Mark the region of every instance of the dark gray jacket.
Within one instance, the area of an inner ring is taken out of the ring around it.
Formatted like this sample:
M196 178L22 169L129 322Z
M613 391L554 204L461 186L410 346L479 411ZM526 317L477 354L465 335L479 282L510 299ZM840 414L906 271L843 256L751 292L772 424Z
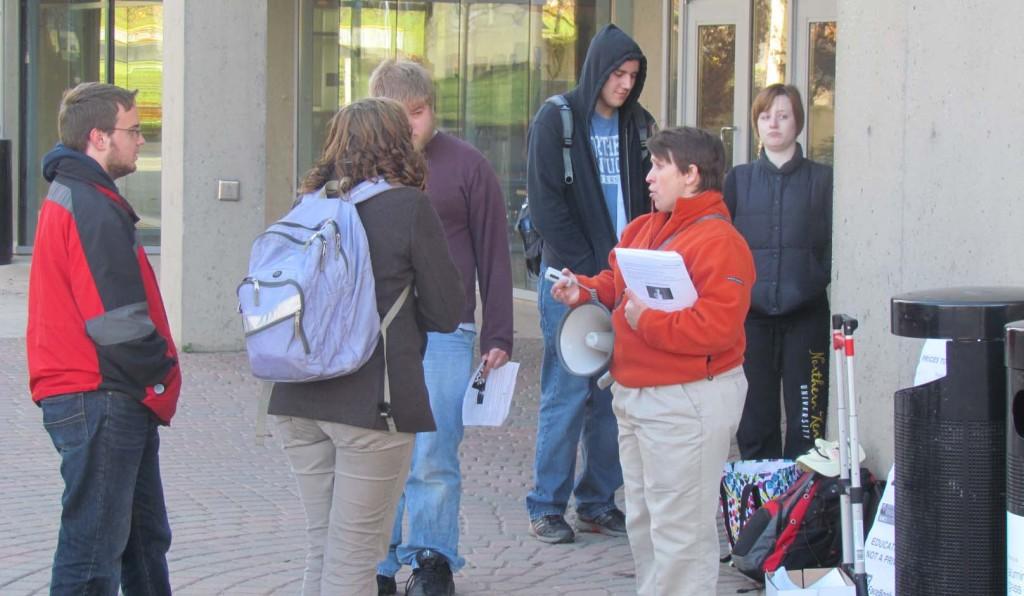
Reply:
M757 161L733 168L726 177L724 191L725 202L733 218L735 226L746 239L755 259L757 280L752 292L751 313L757 315L781 315L799 310L810 302L824 298L831 278L831 251L833 172L831 167L804 158L802 150L798 143L795 157L778 169L763 153Z
M533 223L544 241L543 262L559 269L566 267L579 274L594 275L608 267L607 256L617 242L616 232L604 201L597 162L590 141L591 118L601 90L611 73L628 60L639 60L640 68L635 84L625 103L618 110L619 117L620 175L628 221L651 210L645 178L650 168L649 159L642 159L638 127L653 128L654 119L638 102L646 77L646 59L635 41L614 25L608 25L598 32L590 44L577 87L564 95L573 112L573 140L571 154L575 180L568 186L563 179L562 126L558 107L546 101L539 109L530 127L528 142L528 193Z
M441 222L425 194L415 189L403 187L387 191L360 204L357 208L368 238L379 314L385 315L406 285L412 284L413 291L388 329L388 366L393 414L397 428L400 432L422 432L435 430L424 379L422 360L428 331L453 332L460 323L465 297L459 272L451 259ZM268 413L276 415L301 417L387 431L386 421L378 415L378 405L383 399L383 351L380 342L371 359L355 373L329 380L309 383L278 383L273 386Z

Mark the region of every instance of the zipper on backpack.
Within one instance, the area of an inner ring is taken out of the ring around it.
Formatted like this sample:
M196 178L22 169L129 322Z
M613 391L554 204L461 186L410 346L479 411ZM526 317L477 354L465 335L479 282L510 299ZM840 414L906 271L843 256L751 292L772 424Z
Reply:
M310 351L307 339L304 334L301 323L302 319L302 310L301 308L294 314L294 333L298 336L302 343L305 354L309 355Z
M252 281L254 288L254 306L259 306L259 291L260 287L259 280L254 278Z

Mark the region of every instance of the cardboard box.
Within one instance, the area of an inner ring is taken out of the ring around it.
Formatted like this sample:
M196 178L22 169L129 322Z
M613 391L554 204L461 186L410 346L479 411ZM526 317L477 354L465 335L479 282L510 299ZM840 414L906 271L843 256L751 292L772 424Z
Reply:
M781 568L774 572L766 573L765 580L766 596L856 596L856 589L851 578L839 568L808 569L800 570L788 570Z

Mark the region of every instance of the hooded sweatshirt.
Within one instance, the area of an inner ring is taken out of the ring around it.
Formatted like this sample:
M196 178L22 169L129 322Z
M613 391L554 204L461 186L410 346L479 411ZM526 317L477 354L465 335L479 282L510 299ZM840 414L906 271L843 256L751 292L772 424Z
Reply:
M40 209L29 282L29 312L26 342L32 398L37 402L56 395L102 390L115 391L142 401L164 425L169 423L175 411L181 382L176 353L154 272L136 235L135 225L139 218L101 166L89 156L59 144L43 158L43 176L51 185Z
M534 117L528 139L528 194L533 222L544 241L543 260L547 266L570 269L581 274L592 275L607 267L607 256L618 240L615 227L604 201L598 166L590 140L591 119L603 86L613 72L628 60L638 60L640 66L634 86L624 104L618 108L620 180L627 221L651 210L645 176L650 168L649 158L642 158L639 131L642 127L652 132L655 120L638 102L646 77L647 61L636 42L616 26L608 25L596 34L589 47L577 87L564 95L572 110L574 124L571 157L575 180L570 186L565 183L562 151L563 135L559 107L545 102Z

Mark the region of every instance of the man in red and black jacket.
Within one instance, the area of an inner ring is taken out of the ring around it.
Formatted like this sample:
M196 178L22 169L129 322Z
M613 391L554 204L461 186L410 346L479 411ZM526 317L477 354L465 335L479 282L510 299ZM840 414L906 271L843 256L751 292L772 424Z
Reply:
M181 383L177 355L153 270L136 235L137 215L115 186L114 180L133 172L143 138L134 92L102 83L84 83L65 93L58 118L60 143L43 158L43 175L51 185L40 211L30 276L27 350L32 398L42 408L44 425L60 455L64 488L60 529L52 573L51 594L117 594L120 585L125 593L171 594L166 560L171 538L160 475L158 426L168 424L174 414Z

